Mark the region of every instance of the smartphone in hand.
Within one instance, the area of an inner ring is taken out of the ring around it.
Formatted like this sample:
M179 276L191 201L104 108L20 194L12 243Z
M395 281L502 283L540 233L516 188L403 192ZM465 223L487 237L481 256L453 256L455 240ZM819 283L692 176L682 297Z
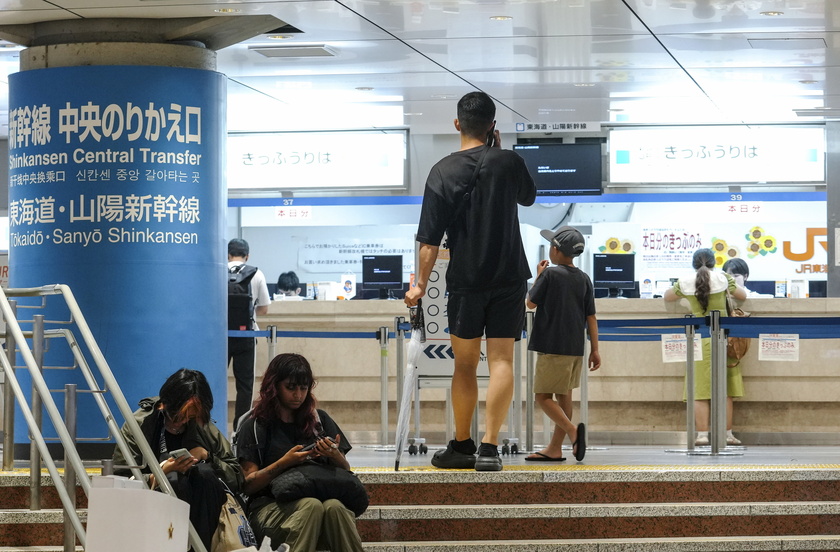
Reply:
M169 456L172 458L178 459L191 456L191 453L186 448L182 448L169 452Z
M495 145L495 126L496 122L494 121L493 125L488 133L486 143L487 146L492 147Z
M306 452L310 451L314 449L317 443L317 441L315 442L310 444L306 446L298 452ZM328 437L324 437L330 444L334 444L334 440L332 438Z

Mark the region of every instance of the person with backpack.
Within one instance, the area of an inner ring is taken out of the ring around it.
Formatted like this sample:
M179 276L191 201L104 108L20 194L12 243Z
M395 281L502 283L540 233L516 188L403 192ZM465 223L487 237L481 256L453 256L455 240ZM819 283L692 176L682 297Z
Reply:
M134 416L143 436L134 436L125 423L120 430L132 457L126 459L120 447L115 447L113 454L116 475L132 476L128 466L146 466L141 470L150 489L160 486L144 461L137 438L144 439L156 455L162 469L178 498L190 504L190 520L208 552L218 527L221 510L226 501L225 487L234 493L240 492L244 483L242 470L226 438L212 421L210 415L214 402L211 389L203 372L182 368L167 378L161 387L157 396L142 399Z
M284 542L290 545L291 552L312 552L323 550L334 552L364 552L354 517L361 514L368 506L368 496L362 485L352 473L346 455L353 448L339 426L326 411L317 408L317 401L311 390L316 383L310 364L301 354L281 353L271 361L265 373L254 409L243 421L234 439L236 454L243 469L244 481L243 491L249 496L249 520L259 541L268 535L272 542Z
M235 238L228 242L228 329L236 331L249 331L258 330L254 315L266 315L271 301L265 277L259 268L246 264L249 258L249 245L245 239ZM233 425L235 429L240 417L250 410L252 401L256 354L256 337L228 337L228 363L232 363L232 367L236 389L236 395Z

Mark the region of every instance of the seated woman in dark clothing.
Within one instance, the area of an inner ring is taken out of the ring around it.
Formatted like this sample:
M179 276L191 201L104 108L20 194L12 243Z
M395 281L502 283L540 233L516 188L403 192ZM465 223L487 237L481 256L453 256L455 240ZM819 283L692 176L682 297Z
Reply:
M210 412L213 406L212 392L203 373L193 370L181 369L169 377L160 389L159 396L142 399L134 416L148 444L157 455L162 469L180 499L190 504L190 520L206 548L210 550L213 535L217 527L222 506L227 498L221 480L235 493L242 489L243 477L240 466L231 450L230 444L210 419ZM132 472L124 466L145 464L137 441L124 423L122 432L133 457L127 461L117 446L113 456L116 474L130 476ZM148 466L143 470L150 488L157 488L157 483ZM170 457L169 452L187 448L189 454L176 458Z
M285 503L275 499L270 490L272 480L287 469L311 461L327 463L349 471L350 465L344 455L352 448L340 428L325 411L316 409L316 401L311 392L315 382L310 365L303 356L295 354L280 354L271 361L262 382L259 397L251 416L241 423L237 439L237 452L245 477L244 491L251 496L249 519L259 542L268 535L272 542L284 542L290 545L292 552L312 552L327 549L333 552L362 552L361 540L356 529L354 513L337 499L320 500L311 496ZM304 445L314 445L314 449L304 450Z

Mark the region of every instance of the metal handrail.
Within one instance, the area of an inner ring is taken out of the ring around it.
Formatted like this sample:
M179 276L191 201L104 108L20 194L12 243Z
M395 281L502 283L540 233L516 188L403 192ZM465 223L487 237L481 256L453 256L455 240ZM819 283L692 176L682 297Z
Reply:
M88 477L80 477L87 472L75 447L75 441L68 431L30 349L7 297L30 297L62 294L71 315L71 322L74 322L104 382L104 389L108 390L124 419L126 426L140 449L144 463L150 468L162 490L172 496L177 496L158 462L157 457L144 437L131 409L89 327L69 286L60 284L31 288L20 288L0 289L0 310L7 324L7 332L18 345L19 351L31 375L34 391L39 395L64 447L68 462L78 476L77 480L88 497L91 485ZM0 354L7 381L11 384L33 438L53 479L65 510L83 547L86 540L86 534L68 494L61 481L43 437L14 374L11 360ZM80 350L73 334L68 331L65 335L77 362L117 443L126 458L133 458L122 433L114 420L87 362ZM196 552L207 552L194 527L189 523L189 543ZM140 471L141 466L127 466L138 480L146 482ZM11 451L4 450L4 456Z

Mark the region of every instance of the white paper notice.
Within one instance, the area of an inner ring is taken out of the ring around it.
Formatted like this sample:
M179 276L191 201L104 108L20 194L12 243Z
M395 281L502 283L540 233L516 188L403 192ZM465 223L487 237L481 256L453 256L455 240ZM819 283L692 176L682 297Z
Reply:
M662 350L662 361L665 363L686 362L687 350L686 342L687 344L686 334L662 334L661 340ZM694 360L697 361L703 360L701 340L700 336L695 335L694 340Z
M799 361L799 334L759 334L759 346L758 359L761 361Z

